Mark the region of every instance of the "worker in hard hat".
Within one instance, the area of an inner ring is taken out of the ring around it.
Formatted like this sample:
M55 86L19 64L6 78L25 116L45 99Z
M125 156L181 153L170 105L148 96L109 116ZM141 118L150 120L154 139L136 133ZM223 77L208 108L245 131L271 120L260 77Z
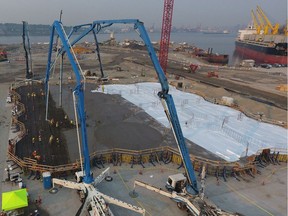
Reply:
M52 127L55 121L53 118L49 121L49 122Z
M32 144L34 148L35 142L35 137L32 137Z
M34 158L37 154L37 151L35 149L32 153L32 155Z
M49 144L52 144L53 140L53 139L54 138L52 134L49 138Z
M37 161L40 161L41 157L40 155L36 155L34 156Z
M39 134L38 138L40 145L42 143L42 139L41 134Z

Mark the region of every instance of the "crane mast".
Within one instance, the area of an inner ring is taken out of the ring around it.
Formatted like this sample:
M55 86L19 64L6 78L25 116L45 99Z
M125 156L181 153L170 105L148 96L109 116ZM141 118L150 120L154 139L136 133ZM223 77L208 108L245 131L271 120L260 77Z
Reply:
M164 6L162 22L162 26L160 43L159 60L161 66L165 74L166 74L167 67L168 55L170 39L170 35L172 24L172 20L173 10L174 0L164 0Z
M27 28L28 23L25 21L23 21L23 31L22 35L23 43L23 47L25 52L26 68L26 78L28 79L32 78L32 65L31 48L30 41L28 31L28 26Z

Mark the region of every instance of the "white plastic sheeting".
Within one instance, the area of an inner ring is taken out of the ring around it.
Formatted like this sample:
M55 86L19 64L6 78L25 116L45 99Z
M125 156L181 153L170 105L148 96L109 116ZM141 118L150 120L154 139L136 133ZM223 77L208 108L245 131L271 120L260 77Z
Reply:
M200 96L180 91L175 88L170 86L170 93L173 97L181 126L185 138L229 161L237 161L239 157L255 153L258 149L270 147L273 148L287 148L287 130L281 127L257 121L247 117L243 113L225 106L217 105L206 101ZM140 107L155 119L166 127L170 127L162 105L157 95L161 88L160 83L136 83L138 84L120 85L106 85L92 92L102 92L108 94L120 94L123 98Z

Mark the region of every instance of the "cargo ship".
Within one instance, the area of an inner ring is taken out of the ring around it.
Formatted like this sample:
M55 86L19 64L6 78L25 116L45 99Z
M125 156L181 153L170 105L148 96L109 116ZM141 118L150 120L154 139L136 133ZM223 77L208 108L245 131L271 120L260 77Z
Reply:
M220 31L216 30L202 30L201 32L204 34L229 34L229 31L227 30Z
M216 54L212 53L214 54L208 54L206 57L202 58L210 63L218 64L223 65L224 65L228 64L229 60L229 55L225 54Z
M227 54L222 54L214 53L212 52L213 48L208 48L208 50L207 52L201 49L195 52L194 55L198 57L200 57L204 60L210 63L224 65L228 64L229 60L229 55Z
M256 10L256 14L251 10L252 24L247 27L246 29L238 31L238 36L235 42L235 52L240 58L245 59L253 59L258 64L266 63L267 64L279 64L287 66L287 37L288 33L287 30L287 26L280 27L279 23L272 24L260 6L257 6Z
M235 42L235 50L238 55L243 58L249 59L253 59L258 63L277 64L276 63L283 65L287 65L287 38L284 34L282 35L276 34L278 35L271 35L257 34L257 31L251 26L243 30L239 30L238 36Z

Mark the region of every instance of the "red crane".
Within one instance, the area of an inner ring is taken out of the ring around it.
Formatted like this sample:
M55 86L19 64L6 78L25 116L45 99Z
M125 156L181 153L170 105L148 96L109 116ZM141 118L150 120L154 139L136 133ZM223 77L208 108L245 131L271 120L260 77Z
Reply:
M164 6L162 24L161 37L160 42L159 61L162 68L165 74L166 74L167 63L168 59L168 55L170 39L170 35L172 24L172 18L173 10L174 0L164 0Z

